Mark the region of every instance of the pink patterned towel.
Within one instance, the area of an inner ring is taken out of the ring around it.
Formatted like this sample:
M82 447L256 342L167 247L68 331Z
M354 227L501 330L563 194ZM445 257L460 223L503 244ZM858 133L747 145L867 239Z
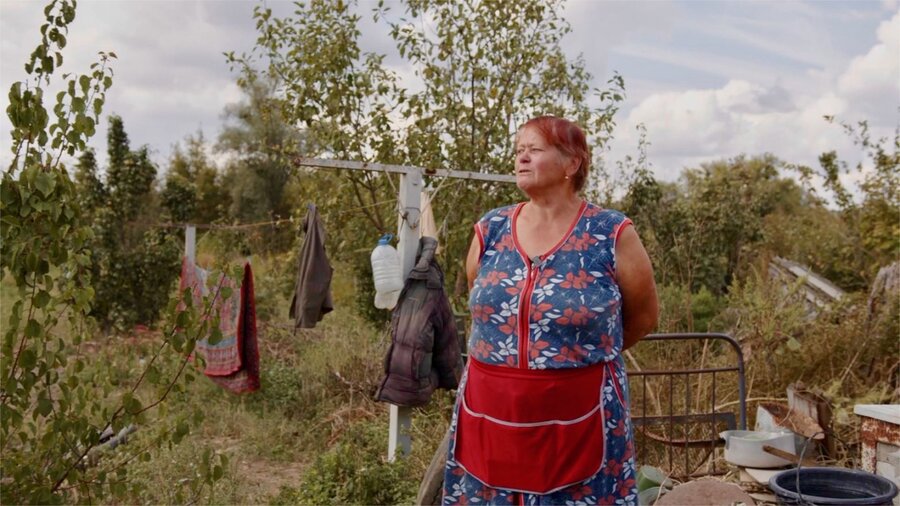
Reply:
M210 344L207 337L198 340L195 349L206 361L204 373L223 388L236 393L259 390L259 363L253 281L252 269L249 263L245 263L243 279L239 285L223 274L219 275L218 281L211 288L207 284L210 273L184 258L180 283L180 291L191 286L194 306L205 311L203 297L213 295L212 307L207 318L211 318L217 314L220 320L219 327L222 337L218 344ZM230 287L232 291L228 298L220 295L223 287Z

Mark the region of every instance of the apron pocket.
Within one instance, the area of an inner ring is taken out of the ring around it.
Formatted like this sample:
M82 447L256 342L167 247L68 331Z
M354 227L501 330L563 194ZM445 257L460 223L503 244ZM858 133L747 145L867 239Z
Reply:
M601 366L589 374L581 374L589 371L566 371L561 374L545 371L487 369L470 359L469 378L461 396L457 422L454 458L467 472L489 487L540 494L546 494L586 480L600 471L604 461L604 414L601 391L606 369ZM573 404L571 396L564 408L560 403L560 394L565 391L581 393L579 402ZM542 388L533 388L537 378ZM591 393L583 397L585 390Z

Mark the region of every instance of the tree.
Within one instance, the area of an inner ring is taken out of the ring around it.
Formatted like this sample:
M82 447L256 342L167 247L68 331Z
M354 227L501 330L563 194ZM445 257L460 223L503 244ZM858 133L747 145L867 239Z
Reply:
M780 177L781 162L771 155L753 157L740 156L730 160L722 160L684 170L677 184L660 183L653 178L644 162L638 163L623 200L619 205L634 221L641 233L656 270L655 274L660 284L686 286L695 293L704 287L717 297L723 295L744 264L752 260L769 233L765 227L767 217L776 214L793 214L802 205L804 194L796 183L789 179Z
M89 74L69 77L65 91L58 94L51 115L44 103L44 89L50 85L53 72L62 64L69 24L75 19L75 2L51 2L44 10L46 22L41 29L41 39L25 66L28 79L12 83L7 114L11 124L13 161L4 172L0 186L0 262L3 278L10 277L17 287L4 328L0 362L0 442L3 454L1 500L5 503L59 503L62 483L72 474L78 447L92 447L99 437L90 430L95 419L89 411L94 405L85 385L75 379L75 368L84 361L68 362L72 341L59 336L58 325L65 320L75 330L90 309L93 296L88 246L92 233L79 219L78 194L61 160L64 154L71 155L83 150L95 130L106 92L112 82L109 63L114 53L102 53ZM84 167L90 167L90 157L83 157Z
M99 176L95 152L91 149L87 149L81 154L76 165L74 183L79 190L78 195L80 207L85 216L92 217L97 207L101 206L109 198L105 187Z
M91 267L95 279L104 279L95 288L96 296L91 313L108 330L116 326L126 327L137 323L154 324L167 303L171 286L179 271L180 245L175 235L168 231L148 228L160 213L158 199L154 185L157 171L146 146L132 151L122 118L114 115L109 118L110 126L107 139L109 164L105 183L97 179L94 155L82 155L76 175L76 186L82 200L91 204L89 216L94 235L91 245Z
M243 89L247 100L226 106L225 115L226 123L219 136L215 149L220 153L229 155L231 159L226 168L226 179L231 190L231 217L240 222L249 222L287 218L291 213L284 195L291 172L291 158L305 151L305 139L302 133L284 122L280 109L282 103L272 96L274 84L260 80L244 82Z
M62 64L69 26L75 18L75 1L53 0L45 7L40 41L24 67L29 77L11 85L7 113L11 123L13 161L3 174L0 186L0 266L3 278L15 282L15 291L0 348L0 447L4 456L0 473L0 502L7 504L49 504L100 499L115 501L129 485L124 464L166 441L178 440L185 432L169 433L167 424L155 435L146 435L147 446L125 446L116 455L124 460L109 459L93 466L103 428L119 431L128 424L146 422L147 412L162 401L178 384L188 360L186 355L202 328L197 311L172 311L171 318L180 325L167 335L139 378L124 387L85 365L90 360L77 352L77 345L92 335L90 312L94 294L90 246L93 234L81 215L80 197L61 157L84 151L98 121L106 93L113 81L109 64L116 54L103 52L88 74L67 76L64 91L58 94L52 112L44 104L44 90L52 84L54 71ZM96 186L96 174L91 155L82 155L79 170L86 185ZM160 373L162 351L174 348L178 372L172 376ZM211 482L215 475L212 459L202 470L204 481ZM160 389L148 401L147 385ZM179 416L174 421L186 430L190 426Z
M175 222L213 223L226 220L230 207L231 195L224 186L223 176L214 162L207 154L207 144L202 132L198 131L195 135L189 135L184 142L184 148L177 144L170 157L163 190L161 195L164 206L168 211Z
M595 106L589 106L591 77L580 58L569 59L559 45L569 28L560 15L561 3L555 0L493 1L408 0L403 15L395 20L382 4L373 13L375 20L388 28L401 55L421 82L421 91L409 92L396 74L385 67L383 54L363 51L359 44L358 15L352 3L314 0L298 4L294 17L276 18L269 9L257 7L254 12L259 34L254 51L248 55L227 54L230 62L241 69L243 83L275 78L275 91L285 123L307 134L311 155L387 163L498 173L511 171L514 131L525 119L538 114L561 114L577 119L589 134L598 153L609 138L617 105L623 98L624 80L614 75L607 90L594 90ZM396 194L390 175L350 172L337 177L333 193L315 195L327 217L328 210L362 208L358 213L340 216L340 234L332 234L335 252L362 272L368 259L364 252L373 246L379 234L394 230L395 206L378 205ZM518 198L512 185L455 185L435 202L435 212L449 223L466 225L452 228L442 240L447 257L453 259L447 282L454 283L475 219L487 209ZM310 172L302 172L301 178L319 178ZM360 288L372 283L360 278Z
M852 169L833 151L823 153L819 159L827 190L831 191L840 210L841 216L850 235L842 260L851 269L845 282L855 288L867 287L874 279L878 269L895 261L900 253L900 174L900 127L894 130L893 140L886 138L872 139L867 121L861 121L854 125L840 123L845 132L862 151L864 158ZM841 182L840 175L849 174L853 170L862 177L857 189L858 199L853 198L852 191ZM825 117L833 123L834 117Z

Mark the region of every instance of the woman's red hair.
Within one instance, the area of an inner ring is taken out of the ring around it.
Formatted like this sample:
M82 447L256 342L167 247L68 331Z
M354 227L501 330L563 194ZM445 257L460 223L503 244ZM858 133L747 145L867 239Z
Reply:
M559 150L565 155L579 159L579 167L572 179L576 192L581 191L586 183L591 161L591 154L587 144L585 133L577 124L566 119L553 116L541 116L528 120L520 129L533 128L538 132L546 142Z

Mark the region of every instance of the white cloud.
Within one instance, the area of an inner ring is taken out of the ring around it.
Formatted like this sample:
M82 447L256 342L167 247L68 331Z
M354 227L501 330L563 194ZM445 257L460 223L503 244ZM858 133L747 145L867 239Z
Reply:
M617 132L617 137L613 144L612 158L618 159L637 145L636 125L644 123L650 143L649 156L654 165L658 178L671 181L677 178L684 167L695 167L700 163L743 154L752 155L772 153L787 161L814 166L818 155L827 150L836 149L843 153L851 149L851 143L840 130L823 119L823 115L837 115L842 118L847 111L847 102L834 94L824 94L786 111L766 106L765 97L773 89L744 81L735 80L718 89L692 90L651 95L630 113Z
M811 164L824 149L849 150L849 142L839 128L822 121L823 114L834 114L848 121L868 118L883 132L897 121L900 20L896 0L839 5L826 2L771 2L747 4L736 2L648 2L569 0L563 13L573 30L562 42L569 55L582 53L598 87L609 77L611 61L626 79L629 99L622 107L613 156L633 150L637 143L635 124L647 125L651 159L662 177L673 180L684 166L743 153L771 152L788 160ZM221 53L229 50L248 51L256 39L251 13L256 1L100 1L80 2L69 40L64 71L86 71L99 49L117 51L116 76L104 111L121 114L134 145L151 144L162 162L172 144L202 126L210 140L217 135L222 107L241 98ZM23 78L21 65L38 39L43 1L0 0L1 33L0 86L6 90L12 81ZM362 45L366 50L388 51L394 43L368 19L369 1L360 0ZM408 65L390 55L386 63L407 83L418 82ZM4 121L0 126L0 161L8 160L9 126ZM278 16L294 10L286 1L268 0ZM101 153L105 150L105 121L93 143ZM873 37L872 23L890 16ZM5 109L5 93L0 93L0 108Z
M884 122L897 117L897 108L900 104L900 11L889 20L881 23L877 31L878 43L865 54L854 58L844 73L839 78L837 87L840 93L871 117L875 116L877 120Z
M96 60L97 51L114 51L119 58L110 62L114 72L113 85L107 94L104 115L115 113L122 116L133 147L150 144L156 162L163 164L173 144L203 126L209 139L214 139L218 132L220 116L225 105L240 99L240 92L222 54L226 50L242 51L251 48L255 36L250 15L255 2L134 1L130 2L93 1L79 3L63 54L65 59L61 72L87 72L90 64ZM3 40L0 82L5 89L14 81L25 78L20 65L25 62L28 53L38 41L43 2L2 2ZM107 121L103 120L91 144L98 152L102 164L105 158ZM0 128L0 160L8 164L9 125L5 121Z
M747 48L751 48L794 64L823 67L829 64L836 49L825 33L826 29L820 21L821 11L799 2L766 3L766 9L756 9L730 14L722 14L700 18L690 17L684 20L691 31L702 34L712 40L717 40Z
M653 93L645 98L629 112L618 128L609 158L613 161L634 150L638 141L637 124L645 124L650 145L649 157L658 176L665 180L675 180L683 168L726 157L772 153L786 161L817 167L817 157L825 151L834 150L852 165L860 161L860 152L839 126L827 123L822 116L833 115L846 122L868 119L874 137L891 135L898 121L897 110L900 98L900 13L877 28L877 42L836 72L808 72L805 77L810 86L801 86L802 81L771 82L747 77L747 73L735 72L745 77L729 80L724 86ZM851 175L846 177L849 183L859 177ZM718 65L714 62L696 65Z

